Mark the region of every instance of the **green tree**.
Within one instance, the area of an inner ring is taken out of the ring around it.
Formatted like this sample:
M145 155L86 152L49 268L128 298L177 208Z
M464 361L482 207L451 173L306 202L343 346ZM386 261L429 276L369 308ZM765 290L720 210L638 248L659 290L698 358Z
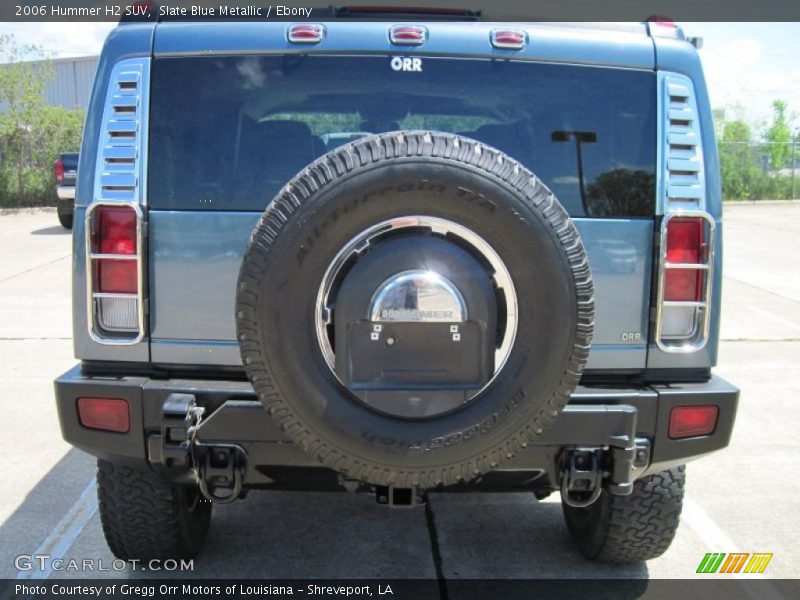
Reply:
M787 104L781 100L775 100L773 103L773 118L772 123L765 135L765 140L771 143L770 151L772 167L775 169L781 169L790 162L791 156L791 145L792 137L786 114Z
M83 121L83 111L47 106L44 90L55 74L48 57L40 47L19 44L13 36L0 34L0 62L7 63L0 66L0 206L40 205L53 202L53 185L52 166L59 153L75 150L79 145Z
M722 142L735 142L742 143L751 141L751 132L750 127L743 119L738 119L736 120L724 122L722 128Z

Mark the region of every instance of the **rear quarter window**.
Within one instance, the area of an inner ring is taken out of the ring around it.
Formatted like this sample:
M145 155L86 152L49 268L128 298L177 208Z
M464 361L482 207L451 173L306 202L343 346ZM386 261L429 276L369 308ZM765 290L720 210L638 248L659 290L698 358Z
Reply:
M465 135L499 148L524 164L551 188L572 216L611 217L652 217L655 203L656 128L655 75L651 72L621 69L494 60L423 58L421 72L394 71L389 56L345 57L287 56L157 58L153 65L150 132L149 203L153 209L262 211L285 183L311 161L339 145L370 134L403 129L429 129Z

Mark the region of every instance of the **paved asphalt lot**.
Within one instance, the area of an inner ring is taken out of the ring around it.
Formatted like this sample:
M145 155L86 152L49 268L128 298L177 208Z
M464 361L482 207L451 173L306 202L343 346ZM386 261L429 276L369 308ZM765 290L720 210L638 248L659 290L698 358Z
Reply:
M800 204L735 205L726 211L724 307L720 364L715 372L742 387L740 410L731 448L689 465L686 506L676 541L667 555L635 568L611 568L584 561L569 542L556 495L539 503L530 494L433 496L430 510L385 510L368 497L337 494L251 493L246 501L215 508L210 538L195 564L194 577L434 577L438 573L431 542L433 531L438 541L440 571L446 578L591 577L690 578L705 552L774 552L766 577L800 577L800 482L797 465L800 442ZM113 559L103 540L93 493L94 459L71 448L61 440L52 394L52 379L74 364L70 335L70 236L58 225L53 211L0 214L0 380L5 381L0 429L4 459L0 500L0 577L17 577L13 556L38 550L73 558ZM126 571L101 576L126 577L140 575Z

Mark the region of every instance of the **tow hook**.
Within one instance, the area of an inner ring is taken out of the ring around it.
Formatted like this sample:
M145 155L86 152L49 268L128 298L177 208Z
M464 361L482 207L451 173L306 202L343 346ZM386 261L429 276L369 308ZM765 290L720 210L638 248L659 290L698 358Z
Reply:
M602 480L605 474L600 467L600 450L592 449L576 449L567 454L566 464L561 473L561 485L560 489L562 501L569 506L577 508L588 507L598 499L602 489Z
M609 494L623 496L632 494L635 479L643 473L649 464L650 458L650 441L645 438L631 438L625 435L611 437L608 448L576 448L568 451L563 458L563 467L560 474L560 491L563 502L569 506L579 508L587 507L597 501L604 487Z
M162 423L160 433L152 435L148 438L148 455L151 463L181 473L198 485L203 496L210 501L221 503L229 503L241 496L247 459L246 453L242 447L235 444L221 443L205 443L198 440L197 433L203 421L205 409L197 405L195 396L191 394L175 393L169 395L162 407Z
M246 454L242 448L233 444L219 444L211 445L195 442L193 446L193 452L195 456L196 474L201 493L209 500L219 503L229 503L237 499L241 494L246 462Z

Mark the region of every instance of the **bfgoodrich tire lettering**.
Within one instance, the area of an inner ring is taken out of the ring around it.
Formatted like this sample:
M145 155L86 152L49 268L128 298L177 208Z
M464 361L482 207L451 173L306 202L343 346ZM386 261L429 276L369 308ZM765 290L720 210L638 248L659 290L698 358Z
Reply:
M397 132L365 137L323 156L299 173L272 201L253 232L241 266L236 303L237 332L245 369L261 402L287 435L320 462L352 478L380 485L431 487L471 479L498 466L540 435L556 417L579 380L589 349L593 327L593 287L587 258L577 230L556 198L532 173L500 151L460 136L431 132ZM519 327L508 361L487 389L457 411L428 420L404 420L379 414L354 400L328 369L315 338L315 296L329 262L348 240L375 223L411 215L441 217L468 227L494 247L512 275L519 303Z

